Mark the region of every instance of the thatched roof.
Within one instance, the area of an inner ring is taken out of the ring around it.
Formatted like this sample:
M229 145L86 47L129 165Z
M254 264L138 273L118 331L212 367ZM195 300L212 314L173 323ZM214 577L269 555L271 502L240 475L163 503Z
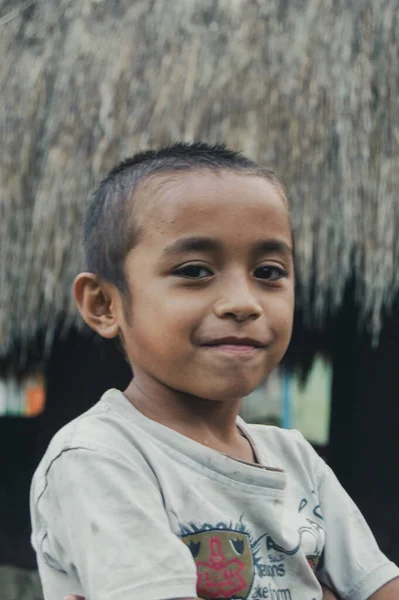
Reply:
M340 305L346 283L353 275L364 320L375 334L380 330L382 311L388 308L399 287L399 14L399 0L280 1L246 0L61 0L21 1L0 0L0 96L2 100L0 178L1 233L0 274L0 328L1 356L24 349L41 329L50 341L56 324L72 325L79 322L69 288L81 265L80 224L88 192L114 163L140 149L182 139L220 140L275 168L289 190L297 235L300 299L312 321Z

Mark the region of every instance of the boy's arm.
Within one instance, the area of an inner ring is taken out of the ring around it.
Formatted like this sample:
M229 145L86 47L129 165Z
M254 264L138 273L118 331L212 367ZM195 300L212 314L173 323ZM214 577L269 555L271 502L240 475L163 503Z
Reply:
M395 578L382 587L378 590L371 596L369 600L398 600L399 596L399 578Z
M323 586L322 585L323 597L322 595L322 600L339 600L338 598L330 589Z
M75 447L58 454L47 469L34 478L31 496L32 522L33 529L32 540L37 553L44 598L48 600L60 600L74 589L92 600L109 596L116 600L143 597L145 590L154 597L172 598L177 597L196 598L196 568L190 550L172 531L158 482L142 456L134 448L130 450L129 456L90 442L90 448Z
M324 562L322 567L318 572L319 581L334 588L339 596L350 598L356 589L356 597L371 600L399 600L399 569L381 551L368 525L358 508L342 487L329 467L323 463L322 472L319 488L319 500L324 519L324 527L327 532L327 539L324 551Z

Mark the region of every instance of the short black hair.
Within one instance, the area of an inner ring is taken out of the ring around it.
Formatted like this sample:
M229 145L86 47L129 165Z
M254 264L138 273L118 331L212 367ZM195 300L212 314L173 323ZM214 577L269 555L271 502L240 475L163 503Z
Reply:
M286 195L283 187L272 170L261 166L241 153L229 149L223 144L210 145L202 142L186 143L180 142L160 149L141 152L123 161L114 168L109 173L100 183L93 195L84 220L84 247L87 270L98 275L102 279L113 284L123 293L128 292L124 269L124 262L127 254L137 244L139 233L130 214L133 205L132 200L138 184L151 175L161 173L181 171L197 171L203 169L215 171L229 170L244 174L262 176L276 186L281 193L282 199L286 202Z

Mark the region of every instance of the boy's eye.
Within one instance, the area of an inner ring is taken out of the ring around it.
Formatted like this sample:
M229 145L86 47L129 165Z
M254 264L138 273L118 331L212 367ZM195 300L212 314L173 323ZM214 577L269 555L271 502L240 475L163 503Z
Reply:
M280 267L267 265L256 268L254 272L254 276L258 279L269 281L277 281L287 276L287 272Z
M182 277L189 279L203 279L212 276L213 273L208 268L201 265L194 264L190 264L178 268L174 270L173 274Z

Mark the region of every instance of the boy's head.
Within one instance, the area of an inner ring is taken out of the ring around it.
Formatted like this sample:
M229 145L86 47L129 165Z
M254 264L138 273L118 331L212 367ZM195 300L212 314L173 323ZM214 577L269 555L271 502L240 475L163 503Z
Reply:
M290 338L293 313L293 282L292 237L288 203L282 186L271 171L224 147L181 143L159 150L139 154L121 163L103 180L94 195L85 220L84 239L88 273L80 274L75 283L75 297L83 317L91 327L107 338L122 334L124 345L137 378L143 373L166 387L191 395L218 400L246 395L261 382L282 358Z

